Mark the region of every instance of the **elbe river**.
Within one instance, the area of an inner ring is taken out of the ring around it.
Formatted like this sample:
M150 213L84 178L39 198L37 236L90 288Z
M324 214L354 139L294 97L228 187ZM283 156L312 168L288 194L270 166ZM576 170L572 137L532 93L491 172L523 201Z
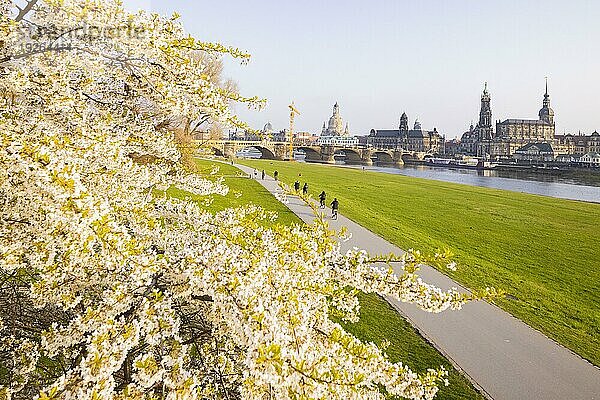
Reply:
M588 179L584 177L568 178L548 174L517 171L486 170L482 171L466 169L457 169L419 165L407 165L399 167L365 166L365 170L380 172L455 183L527 193L566 199L600 203L600 179L596 180ZM362 166L355 165L335 164L341 166L362 170Z
M600 177L594 178L586 174L576 174L568 177L547 173L519 171L458 169L420 165L405 165L401 167L370 166L352 165L339 161L334 165L350 168L381 172L469 185L474 186L492 188L532 194L581 201L600 203ZM237 155L252 158L260 158L260 152L257 150ZM296 160L303 162L305 157L301 156Z

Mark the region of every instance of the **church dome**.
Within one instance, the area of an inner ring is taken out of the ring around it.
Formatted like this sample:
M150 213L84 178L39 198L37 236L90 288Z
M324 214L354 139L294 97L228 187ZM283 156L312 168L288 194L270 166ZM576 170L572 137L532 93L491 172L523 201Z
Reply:
M323 134L333 136L342 136L344 133L344 128L342 119L339 112L339 106L337 102L336 102L333 108L333 115L329 118L328 122L327 127L323 132Z
M273 127L271 123L269 121L268 123L264 125L263 130L263 132L269 132L273 130Z
M422 129L420 122L417 120L419 119L415 120L414 127L414 128L412 129L421 131Z

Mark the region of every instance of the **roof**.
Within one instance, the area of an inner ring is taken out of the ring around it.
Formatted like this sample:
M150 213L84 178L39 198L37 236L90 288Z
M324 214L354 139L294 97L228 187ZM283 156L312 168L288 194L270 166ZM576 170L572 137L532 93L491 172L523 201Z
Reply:
M401 132L397 129L392 130L382 129L372 129L371 132L370 136L383 137L399 137Z
M414 130L414 129L408 131L408 137L417 138L419 138L427 136L428 132L420 130Z
M551 145L549 143L541 142L538 142L534 143L530 143L522 147L515 151L515 153L529 152L533 147L537 148L540 153L553 153L553 149Z
M585 154L581 157L597 158L600 158L600 153L594 152L589 152Z
M399 137L406 132L398 129L389 130L385 129L372 129L369 136L374 137ZM434 135L439 135L439 132L435 131L417 130L407 130L407 136L410 138L419 138L426 137Z
M499 123L502 124L515 124L536 125L552 125L541 120L537 120L517 119L507 119Z

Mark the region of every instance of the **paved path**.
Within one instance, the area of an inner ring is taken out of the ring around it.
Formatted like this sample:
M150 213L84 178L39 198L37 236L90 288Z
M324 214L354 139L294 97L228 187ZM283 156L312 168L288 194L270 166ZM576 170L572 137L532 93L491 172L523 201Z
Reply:
M494 305L482 301L466 304L461 311L448 311L437 314L427 313L410 304L402 303L390 298L386 299L417 328L421 334L430 341L488 397L497 400L559 400L600 399L600 369L543 335ZM352 233L352 239L342 244L345 250L355 246L374 254L393 252L399 254L402 250L350 220L340 215L337 221L329 220L330 227L338 229L344 226ZM424 267L420 274L425 281L446 289L454 287L464 290L460 285L433 268ZM314 218L312 211L299 197L288 196L288 207L304 221L311 222ZM280 192L279 185L268 175L265 180L258 181L272 193ZM252 168L236 165L244 171L253 172Z

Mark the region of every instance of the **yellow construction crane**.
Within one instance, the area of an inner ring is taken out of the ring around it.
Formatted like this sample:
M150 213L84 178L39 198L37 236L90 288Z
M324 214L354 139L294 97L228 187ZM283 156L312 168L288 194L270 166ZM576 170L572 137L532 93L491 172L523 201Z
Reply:
M289 161L293 160L293 133L294 119L296 114L300 116L300 113L295 106L293 100L292 103L288 106L290 110L290 119L289 140Z

